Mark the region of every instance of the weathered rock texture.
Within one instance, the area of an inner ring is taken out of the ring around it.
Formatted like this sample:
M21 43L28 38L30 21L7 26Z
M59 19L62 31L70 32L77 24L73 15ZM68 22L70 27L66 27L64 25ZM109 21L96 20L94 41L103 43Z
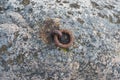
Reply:
M120 80L120 24L120 0L63 0L0 0L0 80ZM55 18L60 19L60 29L67 29L72 31L75 38L74 44L68 49L64 49L57 47L53 44L47 44L40 36L40 31L44 24L44 21L48 18L54 19Z

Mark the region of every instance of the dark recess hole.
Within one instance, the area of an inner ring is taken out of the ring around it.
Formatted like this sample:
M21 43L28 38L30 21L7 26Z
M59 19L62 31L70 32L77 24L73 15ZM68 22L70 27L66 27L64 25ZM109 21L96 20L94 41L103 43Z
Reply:
M70 35L66 33L62 33L62 37L60 37L58 38L60 42L64 44L68 44L70 41Z

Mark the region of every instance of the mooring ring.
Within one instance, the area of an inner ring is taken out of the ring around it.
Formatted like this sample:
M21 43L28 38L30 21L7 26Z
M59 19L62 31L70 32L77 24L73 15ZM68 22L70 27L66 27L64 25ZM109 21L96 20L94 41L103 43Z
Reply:
M56 35L54 35L54 39L56 46L64 48L68 48L69 47L73 44L74 38L72 32L68 30L59 30L62 34L62 36ZM63 38L63 39L62 40L62 38Z

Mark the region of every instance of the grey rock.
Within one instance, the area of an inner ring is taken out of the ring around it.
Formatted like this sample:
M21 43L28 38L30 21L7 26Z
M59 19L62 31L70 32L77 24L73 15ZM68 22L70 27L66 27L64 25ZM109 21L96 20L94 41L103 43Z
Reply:
M0 0L0 80L57 80L120 80L120 59L119 61L120 55L120 0L99 0L101 1L96 0ZM48 18L52 18L50 19L59 18L60 20L60 29L67 29L72 31L75 38L74 44L70 48L66 49L59 48L52 44L47 44L41 39L40 34L40 29L44 26L44 21Z

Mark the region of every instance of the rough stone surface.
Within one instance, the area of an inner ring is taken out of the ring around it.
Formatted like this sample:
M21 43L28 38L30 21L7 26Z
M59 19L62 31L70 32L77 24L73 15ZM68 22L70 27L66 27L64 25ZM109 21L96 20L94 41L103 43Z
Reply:
M120 0L63 0L0 0L0 80L120 80L120 24ZM44 23L47 18L60 18L60 29L68 29L72 31L75 37L74 44L68 49L64 49L45 43L40 36L40 30Z

